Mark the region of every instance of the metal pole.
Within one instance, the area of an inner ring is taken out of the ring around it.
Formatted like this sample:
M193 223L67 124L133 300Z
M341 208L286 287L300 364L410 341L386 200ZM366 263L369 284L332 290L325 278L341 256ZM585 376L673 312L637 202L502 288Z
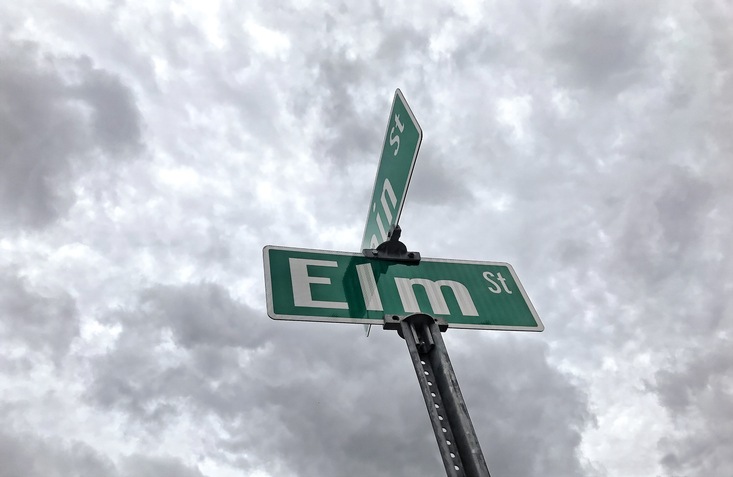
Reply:
M444 403L435 378L435 374L426 353L419 351L418 344L426 335L422 332L422 338L418 333L418 329L425 326L417 326L407 321L401 321L401 334L405 339L425 402L427 410L436 439L441 457L448 477L462 477L466 475L455 441L452 429L446 415Z
M448 418L453 428L457 446L464 464L467 477L490 477L489 471L463 397L446 348L439 329L437 323L433 322L429 326L434 342L430 357L435 373L436 381L443 397Z
M422 314L416 314L405 317L391 315L385 316L385 329L396 329L405 340L412 360L446 471L447 477L490 477L487 465L484 458L446 349L441 334L441 328L447 329L447 324L442 320L441 327L433 316Z

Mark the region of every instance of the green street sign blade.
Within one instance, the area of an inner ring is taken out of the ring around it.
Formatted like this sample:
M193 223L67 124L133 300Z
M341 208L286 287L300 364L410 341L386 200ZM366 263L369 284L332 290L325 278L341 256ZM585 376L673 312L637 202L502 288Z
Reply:
M268 314L271 318L281 320L316 321L371 324L381 324L385 314L403 315L415 313L425 313L444 318L452 328L535 331L542 331L544 327L512 267L508 263L467 261L423 258L418 265L408 265L392 262L368 259L361 254L270 246L266 246L263 251Z
M386 240L391 226L398 223L422 139L422 131L401 91L396 89L389 117L379 165L377 171L373 192L369 205L361 249L373 249Z

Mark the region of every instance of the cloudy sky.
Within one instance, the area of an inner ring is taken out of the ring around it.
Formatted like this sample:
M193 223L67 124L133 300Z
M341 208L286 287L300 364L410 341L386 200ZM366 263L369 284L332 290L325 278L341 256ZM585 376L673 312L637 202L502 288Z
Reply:
M274 321L266 315L262 249L267 244L355 252L359 247L392 97L400 87L422 127L423 142L400 223L406 245L428 257L511 262L546 326L544 333L449 330L444 337L493 476L728 477L733 474L733 216L733 3L723 0L677 1L383 2L248 1L27 0L0 2L0 477L97 476L441 476L444 471L404 342L394 333L375 328L367 339L360 325Z

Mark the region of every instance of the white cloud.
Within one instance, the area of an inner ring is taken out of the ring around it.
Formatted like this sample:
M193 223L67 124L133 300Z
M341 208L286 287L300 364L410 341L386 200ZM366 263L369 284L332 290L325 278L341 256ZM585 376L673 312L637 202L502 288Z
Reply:
M290 49L291 43L289 38L281 32L259 25L253 21L249 21L245 26L255 41L255 48L261 52L269 56L276 56L284 58Z

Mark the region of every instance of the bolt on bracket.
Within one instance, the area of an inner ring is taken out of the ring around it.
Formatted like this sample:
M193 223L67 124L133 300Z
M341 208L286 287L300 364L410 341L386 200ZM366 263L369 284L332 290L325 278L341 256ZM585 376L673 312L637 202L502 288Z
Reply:
M366 258L391 261L412 265L419 264L421 257L419 252L408 251L407 248L399 239L401 235L401 228L397 225L393 225L388 233L388 240L379 245L376 249L363 249L362 253Z

